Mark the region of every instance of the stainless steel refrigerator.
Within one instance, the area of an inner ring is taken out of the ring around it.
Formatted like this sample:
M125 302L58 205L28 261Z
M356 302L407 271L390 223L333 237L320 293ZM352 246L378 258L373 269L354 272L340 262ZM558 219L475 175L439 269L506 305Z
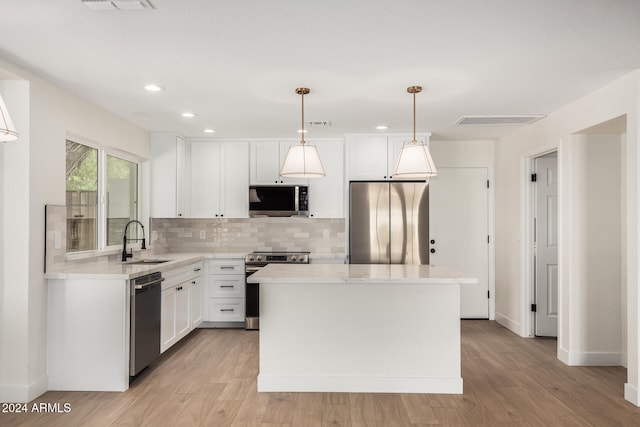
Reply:
M351 264L429 264L429 207L428 184L424 182L351 182L350 187L349 258Z

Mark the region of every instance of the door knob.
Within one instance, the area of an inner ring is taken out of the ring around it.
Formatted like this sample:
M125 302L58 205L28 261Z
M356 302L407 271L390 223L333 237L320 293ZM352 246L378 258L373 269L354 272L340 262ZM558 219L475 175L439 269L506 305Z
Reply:
M431 250L430 248L430 253L435 253L436 251L433 247Z

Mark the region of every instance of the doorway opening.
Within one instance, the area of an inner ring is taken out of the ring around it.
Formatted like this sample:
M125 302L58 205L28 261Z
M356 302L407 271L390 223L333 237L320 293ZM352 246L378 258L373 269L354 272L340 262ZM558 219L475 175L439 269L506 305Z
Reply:
M562 329L567 334L559 345L569 365L626 366L627 286L626 263L627 214L626 203L626 116L621 116L570 135L569 145L571 168L571 174L568 178L566 209L567 221L571 219L570 230L562 241L572 265L563 277L562 307L569 314L568 325Z
M533 172L531 177L533 202L533 302L531 308L533 315L534 337L557 337L558 333L558 239L558 164L557 151L533 159Z

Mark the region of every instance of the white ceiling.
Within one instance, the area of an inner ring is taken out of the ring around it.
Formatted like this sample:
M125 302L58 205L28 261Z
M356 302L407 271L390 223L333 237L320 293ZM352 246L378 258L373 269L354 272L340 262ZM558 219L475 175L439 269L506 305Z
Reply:
M412 101L406 87L421 84L425 90L417 96L417 129L432 132L432 139L495 138L513 130L513 126L454 126L461 115L500 115L547 114L629 72L640 67L640 0L629 0L150 0L156 9L100 11L90 10L79 0L2 0L0 4L0 57L31 70L146 130L177 132L189 137L206 137L203 128L215 128L215 137L297 137L300 119L300 97L293 90L301 85L312 89L305 98L306 120L331 120L331 128L310 128L307 138L334 136L352 132L376 132L375 125L388 124L390 133L412 131ZM161 93L147 93L142 87L151 81L167 88ZM199 115L191 120L179 114L188 110Z

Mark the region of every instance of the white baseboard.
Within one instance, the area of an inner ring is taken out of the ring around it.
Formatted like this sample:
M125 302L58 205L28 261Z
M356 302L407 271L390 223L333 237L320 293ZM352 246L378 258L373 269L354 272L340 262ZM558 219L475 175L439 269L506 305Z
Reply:
M459 377L453 378L405 378L383 377L344 377L298 376L294 377L258 375L257 386L259 392L358 392L365 393L369 392L382 393L427 393L450 394L463 394L463 379Z
M565 349L558 346L557 351L557 358L566 365L570 365L569 360L570 360L569 356L569 352Z
M618 352L568 352L564 350L558 350L558 358L566 364L570 366L622 366L622 353ZM561 355L561 351L562 351L562 358Z
M625 400L626 400L637 406L640 406L640 402L638 390L637 388L629 384L630 383L625 383L624 386L624 396Z
M23 403L27 403L35 399L46 392L48 389L48 377L45 375L28 385L20 385L0 384L0 402Z
M495 319L497 323L501 325L510 330L516 334L520 336L522 336L520 332L520 323L516 322L509 318L508 317L496 312L495 315Z

